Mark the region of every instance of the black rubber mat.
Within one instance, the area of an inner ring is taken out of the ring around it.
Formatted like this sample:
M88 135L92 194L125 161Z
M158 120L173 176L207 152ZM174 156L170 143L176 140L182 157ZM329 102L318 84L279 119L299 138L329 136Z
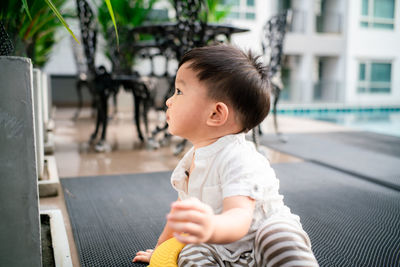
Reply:
M374 184L335 170L311 163L305 162L273 165L281 182L281 191L285 196L285 203L290 206L293 212L300 215L305 230L309 233L313 246L313 250L321 266L400 266L400 195L398 191ZM154 246L165 222L165 216L169 209L169 205L177 197L169 182L170 172L159 173L61 179L74 236L82 266L146 266L142 264L130 263L137 250L142 250Z
M288 141L284 143L278 140L275 135L265 135L260 138L260 143L273 149L302 158L306 160L341 170L348 173L373 182L399 190L400 190L400 138L396 137L366 132L335 132L333 133L318 133L296 134L289 134L285 135Z
M284 201L291 208L292 212L300 215L303 226L310 237L316 258L321 266L400 266L400 192L368 182L347 174L309 162L278 164L273 166L280 180L281 192L285 197Z
M325 136L325 138L334 139L339 141L342 143L347 144L353 147L359 147L367 150L373 152L390 155L396 157L400 157L400 138L395 136L385 135L371 132L363 131L358 131L354 132L331 132L318 134L321 136Z
M131 262L137 251L154 247L165 223L166 215L170 209L170 203L178 198L170 183L170 172L161 172L159 173L75 178L66 178L61 180L76 245L78 250L81 266L93 267L98 266L148 266L145 264Z

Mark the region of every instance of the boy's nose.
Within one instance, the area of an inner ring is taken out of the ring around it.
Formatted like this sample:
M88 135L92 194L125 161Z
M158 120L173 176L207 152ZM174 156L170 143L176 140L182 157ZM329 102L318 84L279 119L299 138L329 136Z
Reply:
M172 100L172 96L166 100L166 106L169 107L171 106L172 102L171 98Z

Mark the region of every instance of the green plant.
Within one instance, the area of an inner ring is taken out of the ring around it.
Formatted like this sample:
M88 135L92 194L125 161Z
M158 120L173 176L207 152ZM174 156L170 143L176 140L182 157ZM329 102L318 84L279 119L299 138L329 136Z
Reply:
M218 22L223 21L230 12L230 6L226 6L222 5L220 0L208 0L206 1L208 10L207 18L207 22Z
M37 1L29 1L22 6L20 2L16 1L7 1L3 2L0 8L0 17L14 45L14 55L19 56L30 57L35 67L42 67L48 59L52 47L55 42L55 33L58 28L62 26L57 16L48 5L45 1L35 0ZM54 5L62 7L66 0L55 0ZM29 5L29 14L26 10L26 4Z
M141 25L146 19L153 6L158 0L113 0L113 9L115 12L115 16L117 24L124 27L135 27ZM112 26L112 22L108 13L107 6L104 1L98 8L98 17L102 32L107 33Z
M106 3L103 2L98 8L98 18L100 25L100 31L106 41L106 55L113 63L113 65L114 71L126 73L130 73L132 67L135 59L135 51L132 47L133 43L142 40L150 39L151 36L138 34L132 35L130 31L133 28L141 25L150 20L148 16L151 12L153 5L159 0L113 0L113 9L115 13L115 19L118 26L118 30L121 43L118 50L114 41L112 29L113 24L108 13ZM116 61L118 61L118 66L115 66Z
M204 0L206 5L207 11L203 10L201 11L200 18L203 21L211 23L215 22L219 22L223 21L230 12L231 6L223 5L220 0ZM175 0L169 0L169 2L172 8L174 8L174 4Z
M62 16L58 9L63 7L67 0L22 0L20 1L1 1L0 8L0 20L3 22L4 26L14 45L14 55L19 56L30 57L35 67L42 67L47 62L52 48L55 43L55 33L60 27L64 26L74 38L79 44L79 42L65 21L63 17L76 17L64 11ZM113 23L116 35L117 47L119 43L117 29L110 0L104 0L104 3L107 5L108 15Z

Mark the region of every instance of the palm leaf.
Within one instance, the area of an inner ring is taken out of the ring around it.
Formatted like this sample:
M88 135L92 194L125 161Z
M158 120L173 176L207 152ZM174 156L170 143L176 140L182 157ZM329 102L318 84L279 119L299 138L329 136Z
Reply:
M79 43L80 43L69 27L65 20L64 20L62 16L54 5L51 0L45 0L46 2L52 10L63 25L69 32L78 44Z
M31 13L30 15L29 8L27 2L27 0L22 0L23 6L24 9L28 16L30 20L32 20Z
M54 17L54 15L50 14L49 15L41 17L37 24L33 27L27 37L30 38L38 32L44 30L46 30L53 27L58 29L58 25L55 23L49 23L53 21Z
M118 34L117 27L115 19L114 14L110 0L105 0L107 7L111 17L112 21L113 22L116 35L117 44L117 48L119 45L119 38Z

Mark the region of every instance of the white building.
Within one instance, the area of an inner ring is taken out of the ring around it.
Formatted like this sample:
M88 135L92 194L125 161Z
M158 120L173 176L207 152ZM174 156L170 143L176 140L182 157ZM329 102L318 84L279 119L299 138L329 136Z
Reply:
M284 47L284 64L282 73L285 86L282 96L282 102L303 104L316 103L338 103L350 106L391 105L400 105L400 0L266 0L224 0L233 5L232 11L237 12L232 17L241 19L229 19L234 25L251 28L250 33L234 37L233 41L241 46L246 47L250 46L256 50L260 50L262 27L271 16L287 9L292 10L292 24L286 36ZM248 13L255 12L254 16Z

